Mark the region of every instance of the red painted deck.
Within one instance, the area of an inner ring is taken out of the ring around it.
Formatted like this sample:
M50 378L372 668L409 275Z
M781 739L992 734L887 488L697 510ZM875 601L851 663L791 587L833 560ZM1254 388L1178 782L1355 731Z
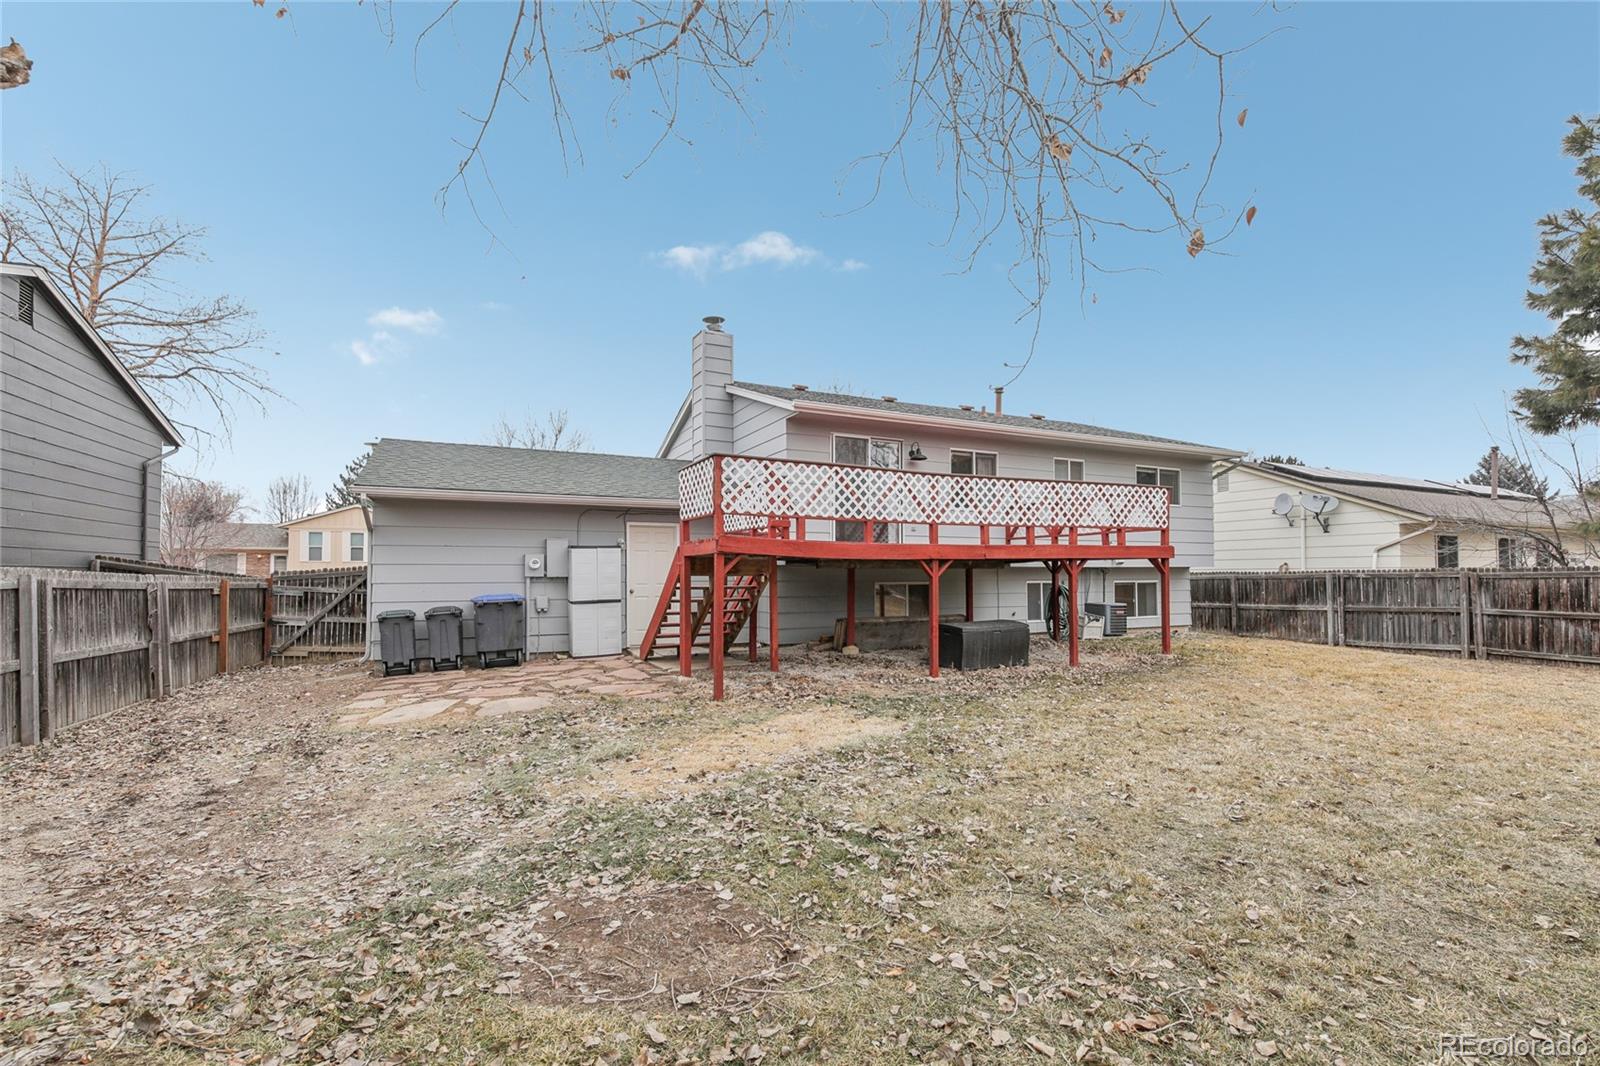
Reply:
M1159 486L955 475L745 456L717 455L693 463L680 473L680 548L640 652L649 656L676 605L679 668L687 676L696 633L707 631L715 698L722 698L724 656L737 632L728 637L730 578L758 567L769 576L762 584L769 599L771 668L777 671L779 614L776 563L780 559L870 563L918 563L929 578L930 675L939 676L939 578L951 565L966 564L976 564L1044 562L1058 590L1065 578L1070 603L1076 604L1079 572L1089 560L1125 559L1150 562L1161 576L1162 650L1170 653L1170 496ZM710 577L703 623L691 626L692 576L698 573ZM739 603L736 611L751 623L751 659L755 659L754 603ZM850 568L846 641L852 638L854 570ZM1077 625L1068 625L1072 664L1078 663ZM1051 635L1060 638L1060 618L1054 618Z

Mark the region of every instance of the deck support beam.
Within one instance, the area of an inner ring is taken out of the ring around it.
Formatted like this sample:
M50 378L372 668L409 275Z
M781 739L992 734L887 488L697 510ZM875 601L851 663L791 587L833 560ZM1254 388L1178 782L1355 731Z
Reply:
M939 677L939 644L940 605L939 588L941 579L946 570L952 565L950 561L930 560L921 564L929 579L929 643L930 655L929 676L935 678Z
M691 659L692 653L690 628L691 624L691 598L692 582L690 557L682 554L678 578L680 584L679 589L678 655L680 675L690 677L692 673Z
M1161 649L1163 655L1170 655L1172 650L1170 597L1171 589L1171 559L1155 560L1155 565L1160 577Z
M975 617L974 590L974 569L970 564L965 567L964 581L965 585L965 620L969 622L974 621Z
M1080 561L1074 561L1066 564L1068 578L1067 593L1069 665L1075 667L1079 665L1080 643L1080 630L1077 607L1079 598L1080 575L1084 564Z
M774 557L769 562L768 586L770 670L775 673L779 671L779 614L778 591L778 560ZM752 627L756 624L752 615Z
M1053 641L1059 643L1061 636L1061 615L1062 611L1061 592L1062 563L1052 561L1048 565L1051 576L1051 589L1048 614L1050 630L1050 636Z
M844 642L845 646L851 646L855 644L856 630L856 569L853 565L846 570L846 606Z
M710 663L713 675L713 701L721 701L724 696L724 666L726 639L725 628L725 588L727 565L727 556L720 552L713 552L712 560L711 608L709 622Z

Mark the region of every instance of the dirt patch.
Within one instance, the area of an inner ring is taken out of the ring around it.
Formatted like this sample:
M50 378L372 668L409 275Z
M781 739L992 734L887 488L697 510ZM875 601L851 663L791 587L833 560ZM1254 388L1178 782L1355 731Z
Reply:
M905 730L906 722L879 716L862 716L835 709L813 709L787 713L759 722L711 734L662 752L636 755L617 765L603 768L585 789L586 794L640 796L681 795L707 788L721 779L752 768L772 766L796 757L837 748L859 741L896 735Z
M535 901L521 916L499 923L488 939L490 948L510 969L502 973L503 993L522 993L539 1000L604 1005L638 1002L652 1006L693 1006L698 1009L743 1006L799 972L797 950L782 930L752 907L733 901L731 890L717 886L663 886L614 894L569 894Z

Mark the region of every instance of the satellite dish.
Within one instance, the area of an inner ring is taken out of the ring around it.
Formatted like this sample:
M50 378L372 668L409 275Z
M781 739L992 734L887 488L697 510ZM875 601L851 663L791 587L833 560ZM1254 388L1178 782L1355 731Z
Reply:
M1337 498L1326 494L1309 494L1302 497L1302 506L1309 515L1316 519L1324 532L1328 532L1329 522L1327 515L1338 507L1339 502Z
M1295 506L1294 498L1290 494L1285 492L1277 495L1272 508L1274 514L1285 518L1292 527L1294 523L1292 513Z

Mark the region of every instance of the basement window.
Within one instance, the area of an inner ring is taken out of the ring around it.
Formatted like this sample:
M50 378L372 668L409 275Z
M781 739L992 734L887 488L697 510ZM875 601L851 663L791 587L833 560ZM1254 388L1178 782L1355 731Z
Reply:
M929 616L929 585L925 583L879 583L875 585L875 602L874 613L876 617L897 618L925 618Z
M1154 581L1115 581L1113 585L1113 597L1114 601L1125 606L1128 618L1152 618L1158 615L1158 583Z

